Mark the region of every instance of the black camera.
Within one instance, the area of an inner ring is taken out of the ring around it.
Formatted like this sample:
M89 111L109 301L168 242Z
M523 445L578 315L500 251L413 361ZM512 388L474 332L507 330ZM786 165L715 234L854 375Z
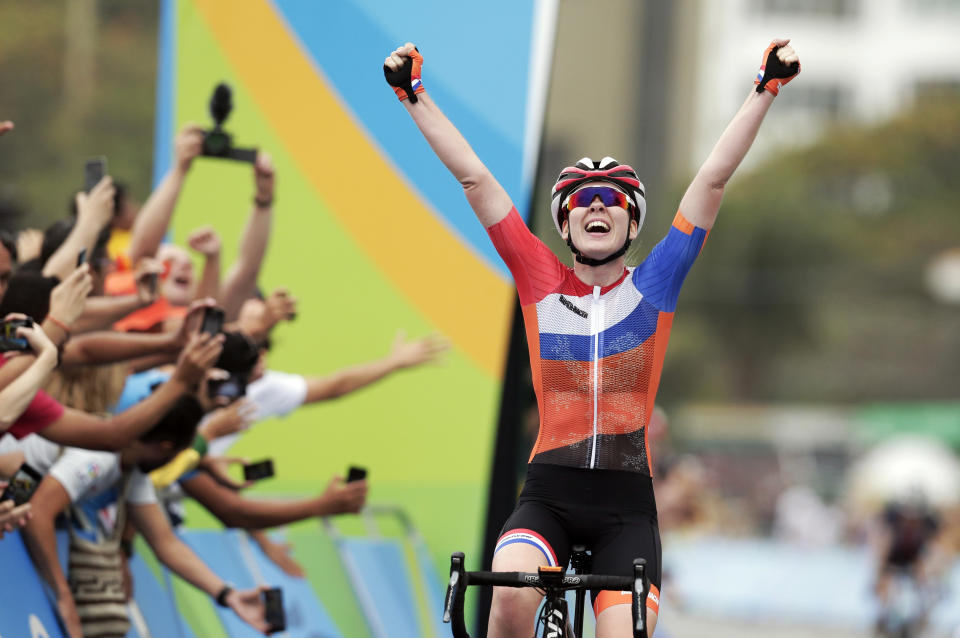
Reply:
M237 148L233 146L232 135L224 129L223 125L233 108L232 99L232 91L226 83L220 83L215 88L211 98L209 107L214 123L213 128L204 132L202 152L203 156L246 162L255 163L257 155L257 149Z

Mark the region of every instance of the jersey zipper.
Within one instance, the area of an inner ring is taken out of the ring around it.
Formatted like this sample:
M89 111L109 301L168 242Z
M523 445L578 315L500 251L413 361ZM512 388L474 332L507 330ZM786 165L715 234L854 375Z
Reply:
M590 316L591 320L591 333L593 337L592 369L593 391L593 435L590 465L591 470L596 466L598 416L599 382L599 336L603 323L600 286L594 286L593 291Z

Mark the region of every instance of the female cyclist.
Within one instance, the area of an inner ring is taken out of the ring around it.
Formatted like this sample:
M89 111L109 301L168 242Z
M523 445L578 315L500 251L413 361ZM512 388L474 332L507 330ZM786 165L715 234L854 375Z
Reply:
M752 90L686 191L668 234L637 268L625 268L624 254L644 223L645 211L644 186L632 168L607 157L596 163L587 157L562 171L552 191L551 210L556 227L575 257L574 268L567 267L527 229L508 195L424 90L421 80L422 57L411 42L393 51L384 63L384 74L435 153L462 185L468 201L515 279L523 312L540 417L540 430L530 458L525 486L496 546L492 570L533 572L541 564L566 566L572 544L582 543L592 550L594 573L631 575L633 558L645 557L652 586L647 600L649 635L653 635L658 613L661 559L659 535L646 436L680 286L712 227L728 180L747 152L778 90L799 72L799 59L786 39L775 39L767 49ZM541 594L530 588L495 588L489 623L489 637L530 637ZM631 636L630 593L602 592L593 596L598 638Z

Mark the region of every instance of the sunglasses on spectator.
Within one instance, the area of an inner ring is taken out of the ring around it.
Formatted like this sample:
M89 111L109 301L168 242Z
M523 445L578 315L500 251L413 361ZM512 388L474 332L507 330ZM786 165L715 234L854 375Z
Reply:
M600 186L594 187L586 187L576 191L569 196L566 203L566 208L568 212L580 207L589 207L595 198L599 197L604 206L609 207L617 206L628 210L630 205L627 195L621 191L612 187Z

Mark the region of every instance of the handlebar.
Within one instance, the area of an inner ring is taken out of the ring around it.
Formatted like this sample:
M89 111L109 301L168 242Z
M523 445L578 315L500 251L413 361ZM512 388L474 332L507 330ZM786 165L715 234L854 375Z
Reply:
M450 623L454 638L471 638L466 629L463 615L465 593L468 586L530 587L561 591L582 589L624 591L632 591L633 634L635 638L646 638L646 598L648 590L645 575L645 559L634 559L632 577L588 574L566 574L559 580L545 584L538 573L518 572L464 571L464 553L457 552L452 554L450 576L444 604L443 623Z

